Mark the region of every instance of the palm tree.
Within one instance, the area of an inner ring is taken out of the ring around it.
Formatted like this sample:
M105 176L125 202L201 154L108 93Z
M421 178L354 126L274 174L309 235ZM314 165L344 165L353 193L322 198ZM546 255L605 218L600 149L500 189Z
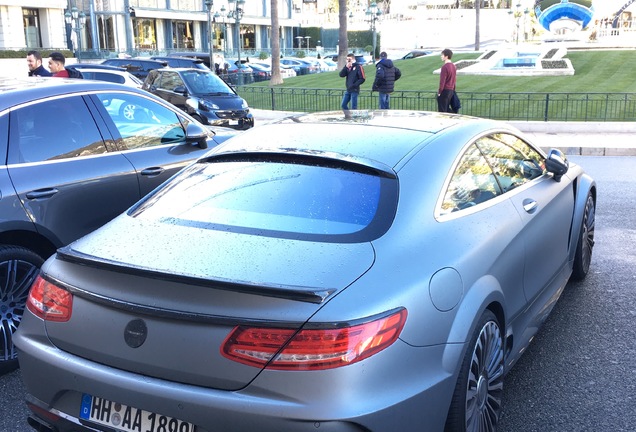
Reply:
M339 10L339 37L338 48L339 46L338 55L338 67L343 68L346 62L346 58L348 49L347 30L347 0L338 0Z
M283 80L280 71L280 32L278 10L278 0L270 0L271 6L271 47L272 51L271 62L271 79L269 85L271 86L283 84Z

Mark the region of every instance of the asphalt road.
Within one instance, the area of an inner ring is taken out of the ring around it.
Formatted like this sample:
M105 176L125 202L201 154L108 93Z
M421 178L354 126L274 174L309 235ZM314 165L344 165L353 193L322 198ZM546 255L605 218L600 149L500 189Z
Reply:
M569 159L580 164L598 181L598 196L596 226L596 244L590 273L584 282L569 284L552 313L525 354L506 378L503 411L499 432L571 432L590 431L606 432L635 431L636 425L636 295L636 157L603 157L577 156ZM0 377L0 432L25 432L30 430L25 421L27 410L23 402L25 391L21 381L20 371Z

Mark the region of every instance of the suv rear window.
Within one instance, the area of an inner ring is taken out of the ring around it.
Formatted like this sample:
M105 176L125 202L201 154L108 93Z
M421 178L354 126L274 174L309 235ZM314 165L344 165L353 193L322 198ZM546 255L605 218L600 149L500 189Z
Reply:
M252 161L215 161L196 164L180 173L180 179L157 193L156 197L147 199L131 212L131 216L202 228L255 233L277 237L333 241L335 236L342 242L368 241L384 233L394 218L397 190L397 181L375 175L364 170L351 170L336 166L324 166L307 163L290 163L273 160Z

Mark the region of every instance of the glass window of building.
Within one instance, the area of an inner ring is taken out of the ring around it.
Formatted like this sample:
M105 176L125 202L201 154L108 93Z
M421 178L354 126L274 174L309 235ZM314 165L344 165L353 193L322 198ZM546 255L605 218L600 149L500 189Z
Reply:
M39 14L37 9L33 9L23 8L23 18L25 35L26 45L29 48L35 48L42 47L40 31Z

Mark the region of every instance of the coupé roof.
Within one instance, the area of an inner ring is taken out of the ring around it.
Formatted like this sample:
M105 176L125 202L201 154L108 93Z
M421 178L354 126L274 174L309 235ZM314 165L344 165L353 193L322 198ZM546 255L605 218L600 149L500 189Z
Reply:
M11 78L0 78L0 113L10 107L31 101L53 96L87 91L104 90L122 91L121 90L131 91L131 88L125 87L120 84L89 80L57 78L53 77L26 77L21 79Z

